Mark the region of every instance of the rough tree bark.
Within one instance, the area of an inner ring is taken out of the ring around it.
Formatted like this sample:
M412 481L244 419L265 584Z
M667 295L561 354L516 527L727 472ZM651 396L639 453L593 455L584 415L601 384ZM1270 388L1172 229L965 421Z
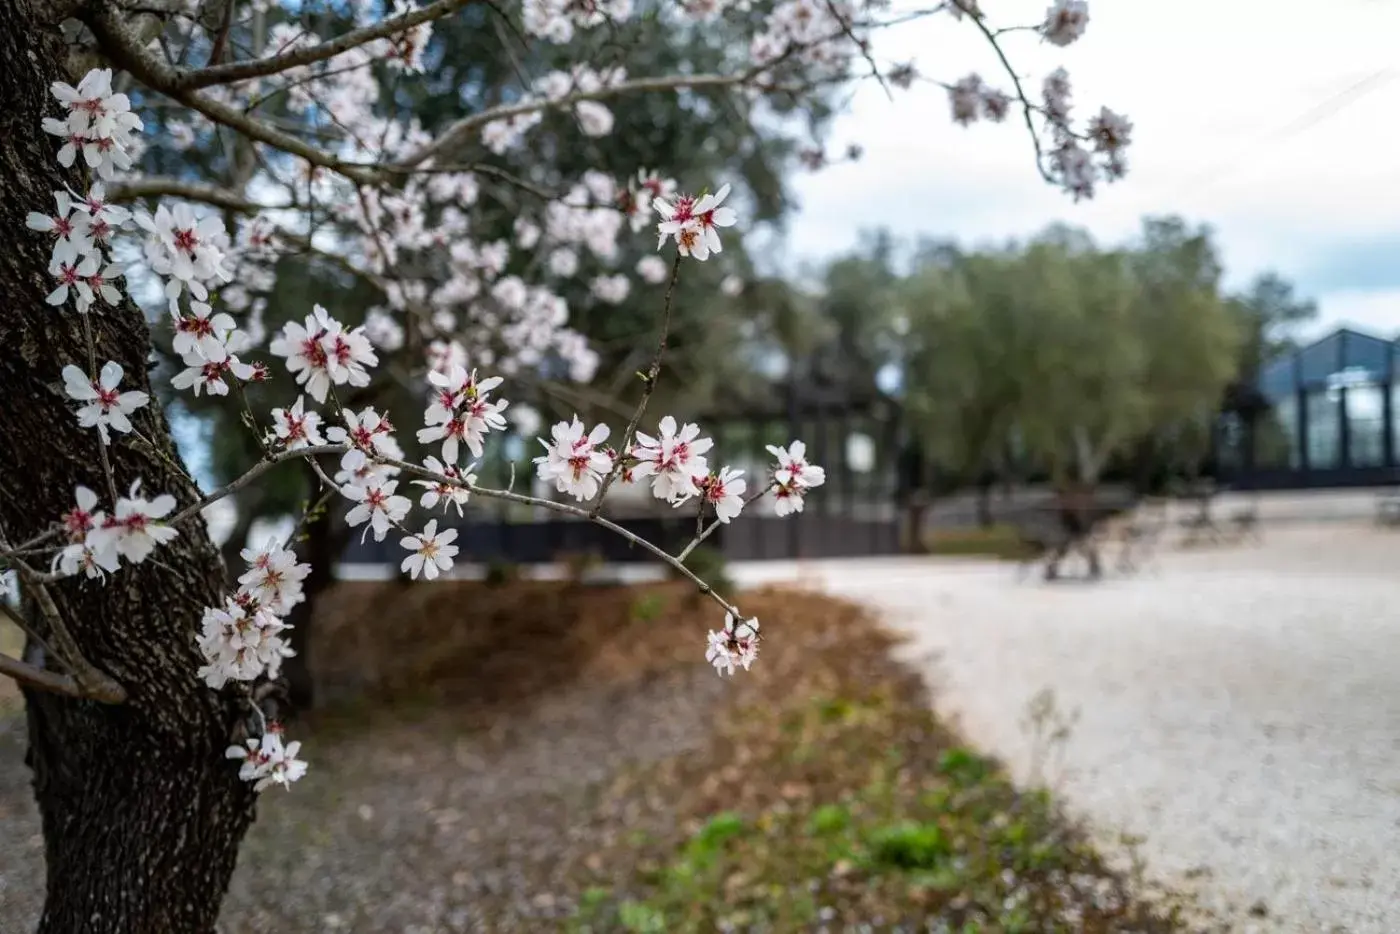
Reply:
M299 560L309 564L311 569L303 584L304 601L294 606L286 621L294 627L291 632L291 643L297 654L287 659L283 666L283 675L287 683L289 701L293 712L299 715L314 708L316 700L315 683L312 669L313 629L317 605L321 596L335 584L335 563L349 539L349 529L327 509L309 519L304 527L305 539L296 546ZM304 471L309 498L314 498L319 488L319 479L308 465Z
M203 934L211 931L245 831L253 818L255 796L222 754L238 714L235 700L212 693L194 675L200 661L194 638L203 607L221 599L224 570L201 521L182 525L178 539L141 565L122 569L104 585L77 578L53 587L52 591L86 657L124 686L130 701L117 707L27 690L30 766L43 829L49 883L40 934ZM35 0L0 0L0 172L6 195L0 202L0 399L0 527L11 541L29 539L72 506L75 485L86 485L108 500L94 432L79 428L62 390L61 367L71 362L87 368L87 350L79 315L46 306L48 239L24 227L27 211L53 211L52 191L68 184L81 191L84 180L56 165L56 140L40 131L41 117L57 113L48 85L63 75L64 47L57 24L45 21L52 8ZM149 389L147 372L150 338L142 313L129 302L116 309L97 307L90 316L98 362L112 359L124 366L123 388ZM198 496L194 485L161 459L124 437L112 449L117 486L123 492L139 477L148 493L171 492L183 506ZM152 393L152 404L135 419L138 430L177 460L165 419Z

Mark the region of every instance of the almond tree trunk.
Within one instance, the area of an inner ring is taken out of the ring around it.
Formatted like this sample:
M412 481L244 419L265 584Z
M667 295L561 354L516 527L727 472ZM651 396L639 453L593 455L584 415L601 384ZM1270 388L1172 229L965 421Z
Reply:
M188 522L176 540L142 565L124 568L104 585L79 578L53 586L54 595L85 657L123 684L131 699L119 707L27 690L30 766L43 829L48 883L40 934L205 934L212 931L241 840L253 817L254 796L222 753L237 715L233 701L208 690L194 675L200 662L194 639L203 607L220 600L224 582L220 559L201 522ZM111 510L94 432L79 428L62 390L61 367L88 364L80 316L47 306L49 245L46 237L24 227L27 211L53 211L52 191L68 184L82 191L85 179L56 165L57 140L40 131L40 118L57 113L48 85L61 78L65 49L56 23L45 22L51 7L36 0L0 0L0 234L0 482L0 529L12 543L40 533L71 506L77 484L96 490ZM146 367L151 341L142 313L129 302L116 309L96 306L90 317L98 361L115 360L125 368L123 388L149 390ZM148 493L169 492L183 505L194 501L198 491L178 471L126 437L112 449L116 483L123 492L139 477ZM166 421L154 399L134 422L171 459L177 459Z

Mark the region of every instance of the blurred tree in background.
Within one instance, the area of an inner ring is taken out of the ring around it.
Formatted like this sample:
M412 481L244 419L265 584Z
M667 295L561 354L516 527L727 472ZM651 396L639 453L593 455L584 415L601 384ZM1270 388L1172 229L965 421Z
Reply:
M1290 291L1275 278L1255 295L1237 299L1221 293L1221 266L1209 229L1170 217L1144 219L1140 235L1131 243L1105 250L1081 230L1055 225L1028 242L968 251L947 243L926 243L915 251L908 272L897 276L886 262L890 279L878 289L865 285L873 300L893 306L843 315L885 330L885 338L867 339L867 346L880 347L875 360L897 365L910 428L935 476L921 479L943 490L978 485L980 517L990 522L989 494L995 481L1044 473L1057 487L1094 487L1112 463L1128 471L1142 487L1164 472L1193 472L1204 459L1226 387L1242 376L1251 320L1266 320L1265 334L1298 317ZM870 258L859 254L829 267L836 274Z

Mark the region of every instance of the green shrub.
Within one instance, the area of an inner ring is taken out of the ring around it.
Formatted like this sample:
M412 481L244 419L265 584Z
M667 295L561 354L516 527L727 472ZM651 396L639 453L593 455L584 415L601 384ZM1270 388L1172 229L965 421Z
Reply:
M826 835L841 832L849 826L851 819L851 815L848 809L842 805L827 804L820 807L811 815L808 825L811 832L818 835Z
M654 592L640 594L632 600L629 614L632 622L644 624L653 622L660 618L666 607L666 600L662 594Z
M944 834L936 824L905 822L873 831L870 841L872 859L877 863L905 870L926 870L935 868L951 854L951 848Z
M494 560L487 565L484 581L487 586L500 587L518 581L522 576L520 566L514 562L502 560Z

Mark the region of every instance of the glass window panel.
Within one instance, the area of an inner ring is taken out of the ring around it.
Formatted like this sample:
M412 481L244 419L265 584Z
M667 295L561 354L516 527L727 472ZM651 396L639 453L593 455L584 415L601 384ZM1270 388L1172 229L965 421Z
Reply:
M1217 455L1219 466L1229 473L1233 473L1243 468L1244 438L1244 427L1242 419L1237 414L1228 413L1221 416L1217 424Z
M1298 424L1298 403L1296 394L1278 400L1270 411L1263 414L1255 423L1255 458L1257 466L1264 468L1279 468L1300 469L1302 465Z
M1384 464L1384 393L1382 387L1375 385L1352 385L1345 390L1345 404L1348 429L1348 447L1349 461L1352 466L1378 466Z
M1336 390L1316 389L1308 392L1306 396L1307 412L1307 448L1309 469L1315 470L1335 468L1340 465L1341 443L1341 425L1339 415L1338 394Z

